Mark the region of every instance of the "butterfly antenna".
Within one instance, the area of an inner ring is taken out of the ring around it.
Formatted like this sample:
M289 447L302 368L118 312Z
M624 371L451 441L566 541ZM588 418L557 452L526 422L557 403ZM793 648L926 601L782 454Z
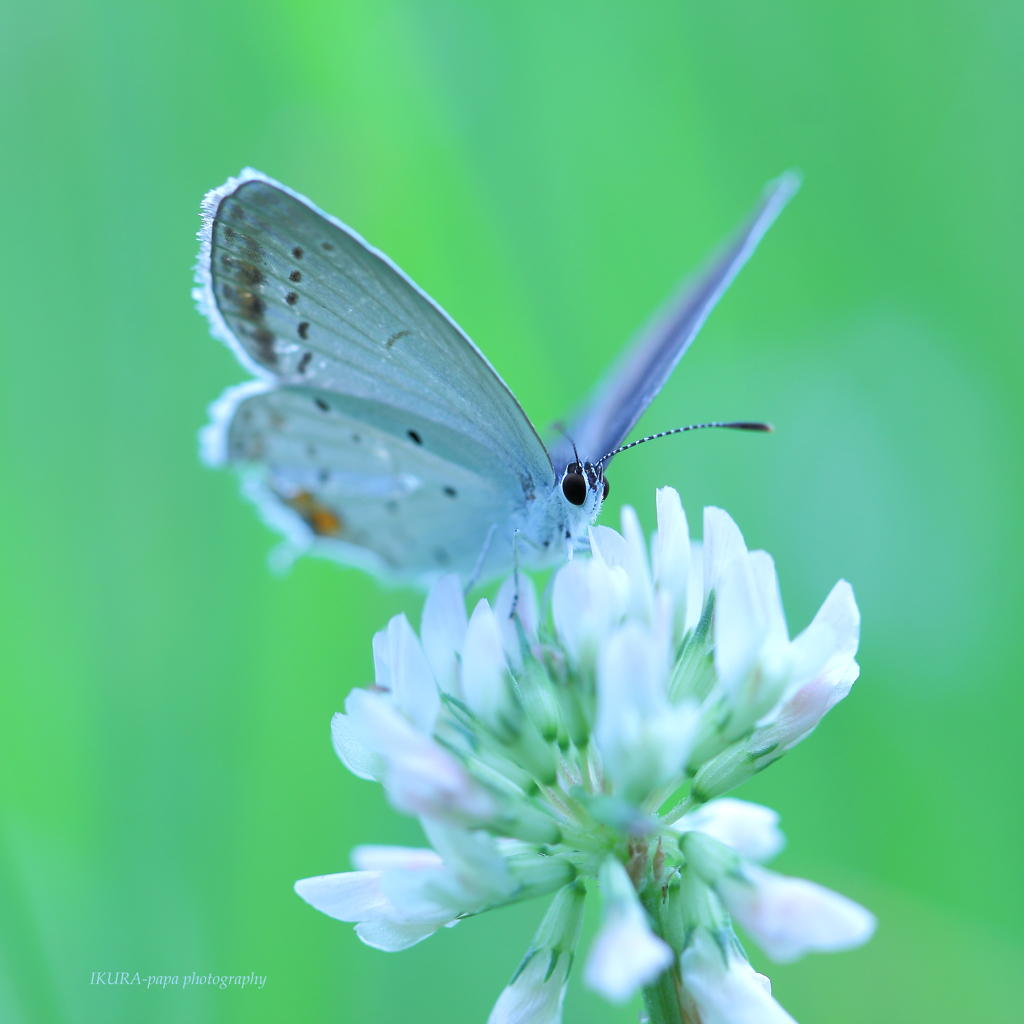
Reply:
M606 454L598 461L597 465L602 465L612 457L624 451L650 441L680 433L711 428L721 428L761 432L773 432L773 427L770 423L739 421L737 422L711 422L689 425L658 433L636 440L620 447Z
M574 451L574 456L576 464L580 464L578 453L574 440L568 433L563 424L560 423L556 423L552 426L570 441Z

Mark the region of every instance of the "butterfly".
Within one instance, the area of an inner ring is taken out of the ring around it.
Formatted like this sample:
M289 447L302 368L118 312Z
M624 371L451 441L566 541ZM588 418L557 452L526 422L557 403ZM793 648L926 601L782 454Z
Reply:
M624 354L569 427L548 449L507 385L455 321L388 258L347 226L289 188L250 168L204 197L194 297L214 336L225 342L255 379L228 389L210 408L210 421L201 434L201 454L207 465L239 467L245 491L267 523L285 533L292 552L309 551L367 571L385 580L426 585L444 573L457 572L467 586L519 567L540 568L581 549L608 493L606 466L663 385L719 299L799 185L799 176L790 171L767 186L753 214L659 320ZM765 430L763 424L710 424Z

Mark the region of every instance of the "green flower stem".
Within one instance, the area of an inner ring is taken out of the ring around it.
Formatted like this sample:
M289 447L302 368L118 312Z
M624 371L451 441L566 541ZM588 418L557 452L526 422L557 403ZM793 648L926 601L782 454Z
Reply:
M675 955L672 965L657 978L654 983L643 988L643 1002L650 1024L692 1024L684 1008L682 998L682 982L679 964L679 956L685 943L685 929L680 911L679 888L677 879L663 889L657 885L649 885L641 895L641 900L647 912L653 931L671 947Z
M681 982L678 966L674 966L662 973L653 984L643 989L643 1004L650 1024L690 1024L689 1020L682 1009L679 990Z
M661 817L661 825L670 825L677 821L687 813L693 810L703 802L692 795L688 795L667 813Z

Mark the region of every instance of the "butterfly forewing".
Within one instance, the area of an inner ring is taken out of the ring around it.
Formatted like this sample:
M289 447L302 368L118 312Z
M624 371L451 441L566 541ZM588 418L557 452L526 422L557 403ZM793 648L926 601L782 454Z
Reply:
M719 254L687 285L668 309L616 362L594 392L586 407L571 423L570 433L582 458L595 460L621 445L648 406L661 389L722 295L753 253L762 237L799 187L799 174L788 172L767 186L755 211ZM552 445L552 458L556 465L573 457L572 445L562 438Z
M222 189L211 224L210 283L216 305L230 332L263 375L296 386L312 386L376 403L439 425L492 454L492 475L515 482L526 492L554 478L545 449L509 389L455 324L390 262L359 237L280 186L258 177ZM422 443L432 446L428 431Z

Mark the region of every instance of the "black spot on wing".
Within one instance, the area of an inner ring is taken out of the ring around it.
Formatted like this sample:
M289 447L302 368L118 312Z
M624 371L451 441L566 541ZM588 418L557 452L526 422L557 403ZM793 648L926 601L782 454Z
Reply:
M272 365L277 364L277 354L274 347L275 337L273 333L261 327L257 329L252 333L252 337L257 346L259 360L265 364Z
M329 406L321 397L316 397L314 400L315 404L323 411L325 412L329 411Z
M301 281L302 277L301 271L297 270L293 270L289 275L289 279L293 282L297 283Z
M411 440L418 445L422 445L422 440L419 434L414 430L409 429L407 433Z
M450 486L445 486L442 491L448 496L454 499L457 495L456 489Z
M246 263L239 263L239 269L241 274L249 284L254 286L262 284L265 279L263 272L254 265Z
M242 248L244 253L251 261L261 263L265 261L265 251L259 243L254 239L248 236L242 236Z
M305 373L306 370L312 358L312 352L305 351L299 361L297 368L299 373Z
M297 246L292 249L292 255L297 259L302 259L304 254L303 249Z
M308 338L308 330L310 326L308 322L301 322L298 326L297 330L300 337L304 339Z
M295 305L297 301L298 297L297 292L289 292L286 296L286 302L290 305Z
M323 250L331 251L335 248L333 244L329 242L325 242L321 243Z
M403 337L410 335L410 331L405 328L394 333L387 339L385 344L387 348L391 348L395 342Z

